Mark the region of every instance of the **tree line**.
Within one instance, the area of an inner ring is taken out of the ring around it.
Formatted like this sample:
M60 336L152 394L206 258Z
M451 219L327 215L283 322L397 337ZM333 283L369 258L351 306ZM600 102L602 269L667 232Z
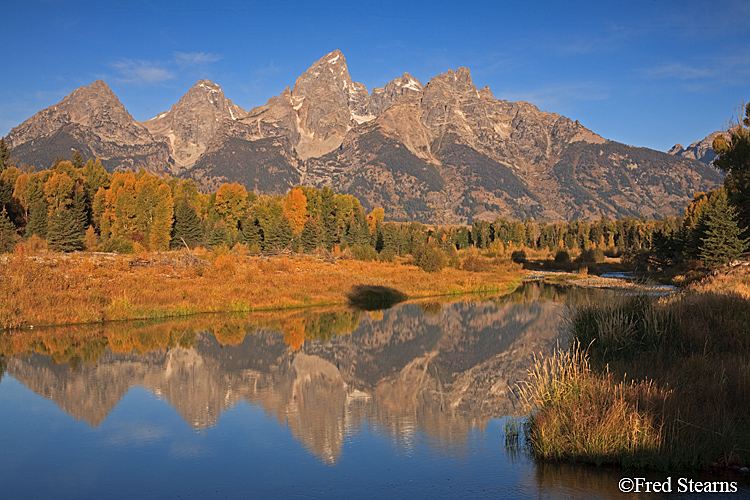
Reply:
M397 256L413 255L417 262L443 260L455 251L471 247L504 253L511 249L541 250L558 254L587 252L591 261L602 260L604 253L623 254L640 265L663 269L688 259L699 259L710 266L734 259L747 248L750 213L750 104L743 122L731 129L728 138L720 136L713 146L719 155L715 165L727 172L725 186L709 193L697 193L682 217L653 220L632 218L613 220L553 222L513 221L501 217L493 221L477 220L470 226L426 226L420 223L387 222L382 207L366 213L357 197L335 192L331 188L295 187L283 196L258 195L237 183L223 183L215 193L202 193L194 180L155 176L144 171L108 173L97 158L85 160L78 151L68 160L57 159L50 169L37 172L27 166L23 171L12 165L4 139L0 140L0 251L11 251L19 239L41 238L52 251L100 250L127 253L142 249L153 251L202 246L211 248L244 244L251 253L289 248L297 252L350 248L356 258L390 260Z

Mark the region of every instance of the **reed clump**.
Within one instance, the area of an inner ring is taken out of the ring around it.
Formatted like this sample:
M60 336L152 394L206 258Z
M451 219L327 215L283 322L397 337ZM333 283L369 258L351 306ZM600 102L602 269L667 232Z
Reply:
M750 302L736 294L705 292L662 298L640 296L623 298L612 303L581 306L570 319L571 346L569 351L539 362L520 389L530 412L525 434L533 454L542 459L672 470L750 465L750 362Z

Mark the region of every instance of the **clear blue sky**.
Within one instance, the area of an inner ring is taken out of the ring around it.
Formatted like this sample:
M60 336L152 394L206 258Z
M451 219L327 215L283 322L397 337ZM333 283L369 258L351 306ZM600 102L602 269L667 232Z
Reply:
M608 139L665 151L677 142L687 145L726 125L742 102L750 100L750 0L675 1L542 1L440 2L433 0L317 2L185 1L31 1L3 2L1 27L3 51L0 85L0 136L39 110L54 104L76 88L98 79L105 80L136 120L146 120L171 107L201 77L217 82L235 103L248 110L279 94L320 57L337 48L344 53L352 78L372 89L408 72L426 84L435 75L466 65L477 87L489 86L497 99L529 101L544 110L564 114Z

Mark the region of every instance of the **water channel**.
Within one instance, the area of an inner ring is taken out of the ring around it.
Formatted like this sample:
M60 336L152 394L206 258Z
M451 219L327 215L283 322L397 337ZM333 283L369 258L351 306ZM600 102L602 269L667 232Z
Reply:
M534 463L525 453L505 450L503 429L507 418L523 415L512 394L516 382L524 377L535 356L548 356L557 345L565 346L562 324L569 309L582 301L605 300L610 291L564 289L529 283L508 297L476 297L453 303L429 301L402 304L386 311L362 312L346 309L290 311L240 316L213 315L155 323L132 323L35 330L0 338L2 361L0 385L0 497L21 499L274 498L414 498L605 499L631 498L618 490L620 478L644 475L576 466ZM746 483L735 498L750 498ZM667 498L700 498L676 494Z

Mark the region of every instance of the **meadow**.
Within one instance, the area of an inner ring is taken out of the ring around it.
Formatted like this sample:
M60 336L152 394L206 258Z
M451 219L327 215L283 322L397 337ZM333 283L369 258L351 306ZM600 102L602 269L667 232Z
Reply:
M472 250L457 252L452 264L436 272L427 272L413 264L410 257L396 258L391 262L356 260L349 251L331 253L262 255L248 253L243 245L211 251L201 249L166 252L143 252L138 255L80 252L66 254L29 251L28 246L18 245L14 253L0 258L0 323L4 330L44 326L172 317L211 312L246 312L347 304L347 294L357 286L366 285L395 289L410 298L483 292L503 293L517 288L523 274L522 265L497 257L488 257Z

